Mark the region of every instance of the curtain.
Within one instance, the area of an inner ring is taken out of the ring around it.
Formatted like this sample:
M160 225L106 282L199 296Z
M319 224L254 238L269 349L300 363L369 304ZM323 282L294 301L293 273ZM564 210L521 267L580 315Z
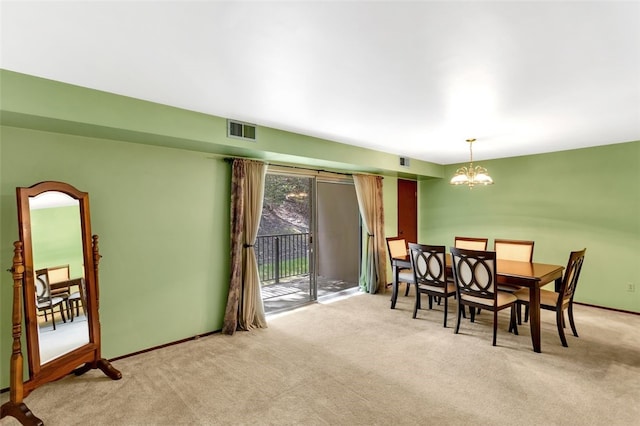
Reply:
M384 215L382 189L382 177L369 175L353 175L360 213L367 233L362 262L363 266L360 278L360 286L362 290L372 294L377 293L379 289L385 289L386 283L386 257L384 231Z
M231 268L228 297L223 326L223 333L232 335L236 330L249 330L253 328L267 328L260 288L260 280L254 246L259 227L262 210L265 178L267 166L263 163L254 161L239 159L234 159L232 166L231 195Z

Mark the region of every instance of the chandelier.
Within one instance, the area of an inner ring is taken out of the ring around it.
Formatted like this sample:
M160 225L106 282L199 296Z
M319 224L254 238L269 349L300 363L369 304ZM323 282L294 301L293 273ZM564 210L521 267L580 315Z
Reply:
M468 139L466 140L469 144L470 152L470 162L468 167L463 167L459 168L451 179L449 184L456 185L468 185L471 190L476 185L489 185L494 183L492 178L489 176L488 172L484 167L478 166L473 167L473 161L472 144L477 139Z

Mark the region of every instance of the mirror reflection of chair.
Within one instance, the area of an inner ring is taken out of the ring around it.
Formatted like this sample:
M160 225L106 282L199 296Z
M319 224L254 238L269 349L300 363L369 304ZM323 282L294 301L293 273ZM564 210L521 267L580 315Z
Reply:
M414 282L414 277L413 272L410 268L410 262L407 258L407 244L405 239L401 237L388 237L386 239L388 251L392 268L394 270L392 299L391 308L393 309L395 306L398 290L399 283L403 281L406 285L405 292L405 296L408 296L410 287ZM404 265L398 266L398 262L393 259L406 259Z
M567 310L571 328L574 336L579 338L575 325L573 314L573 299L584 260L586 248L582 250L571 252L562 282L558 291L540 290L540 309L556 311L556 323L560 339L564 347L568 347L564 331L565 324L564 315L564 311ZM513 293L517 297L518 323L521 323L520 318L521 305L526 305L525 317L525 321L528 321L529 305L529 293L528 289L522 289Z
M435 246L409 243L410 256L413 273L416 286L416 299L414 307L413 318L416 318L418 309L421 309L421 293L429 295L429 309L432 309L432 305L433 297L444 298L444 327L446 327L448 311L448 298L456 294L455 285L447 281L446 276L445 246Z
M491 251L484 251L468 250L452 247L450 251L452 256L452 266L458 302L458 309L455 333L458 334L463 310L465 305L471 308L484 309L493 312L493 343L495 347L498 322L498 312L504 309L511 308L509 331L513 329L514 333L518 335L515 311L517 299L513 294L497 290L496 253ZM471 323L475 318L474 310L471 309Z
M57 305L59 309L60 315L63 321L66 322L64 311L66 308L65 304L68 293L61 293L53 297L48 279L47 269L36 271L36 278L35 282L36 290L36 306L39 312L43 312L44 314L45 321L48 321L47 312L48 310L51 315L51 319L53 330L56 330L55 316L54 309Z
M85 283L83 278L79 279L78 290L71 293L67 299L68 308L70 316L70 320L73 321L75 317L80 316L80 307L82 307L83 314L86 316L85 295L86 292L85 287Z

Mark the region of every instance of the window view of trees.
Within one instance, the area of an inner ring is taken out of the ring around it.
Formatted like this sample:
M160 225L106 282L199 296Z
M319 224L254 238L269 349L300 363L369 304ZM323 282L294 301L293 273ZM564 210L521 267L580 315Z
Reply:
M311 190L309 178L303 177L268 174L265 183L264 204L259 232L259 236L270 235L309 232L309 198Z
M265 189L262 216L255 249L257 256L260 275L263 284L277 282L282 278L309 274L309 227L311 182L311 178L271 174L267 174L265 182Z

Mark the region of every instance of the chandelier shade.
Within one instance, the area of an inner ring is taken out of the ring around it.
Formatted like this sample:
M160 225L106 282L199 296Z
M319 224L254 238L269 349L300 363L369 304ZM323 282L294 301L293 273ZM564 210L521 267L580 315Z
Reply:
M470 153L470 161L469 166L462 167L457 169L455 175L450 179L450 184L455 185L466 185L471 189L477 185L490 185L494 183L486 168L479 166L473 166L473 160L472 145L475 139L469 139L465 140L469 143Z

